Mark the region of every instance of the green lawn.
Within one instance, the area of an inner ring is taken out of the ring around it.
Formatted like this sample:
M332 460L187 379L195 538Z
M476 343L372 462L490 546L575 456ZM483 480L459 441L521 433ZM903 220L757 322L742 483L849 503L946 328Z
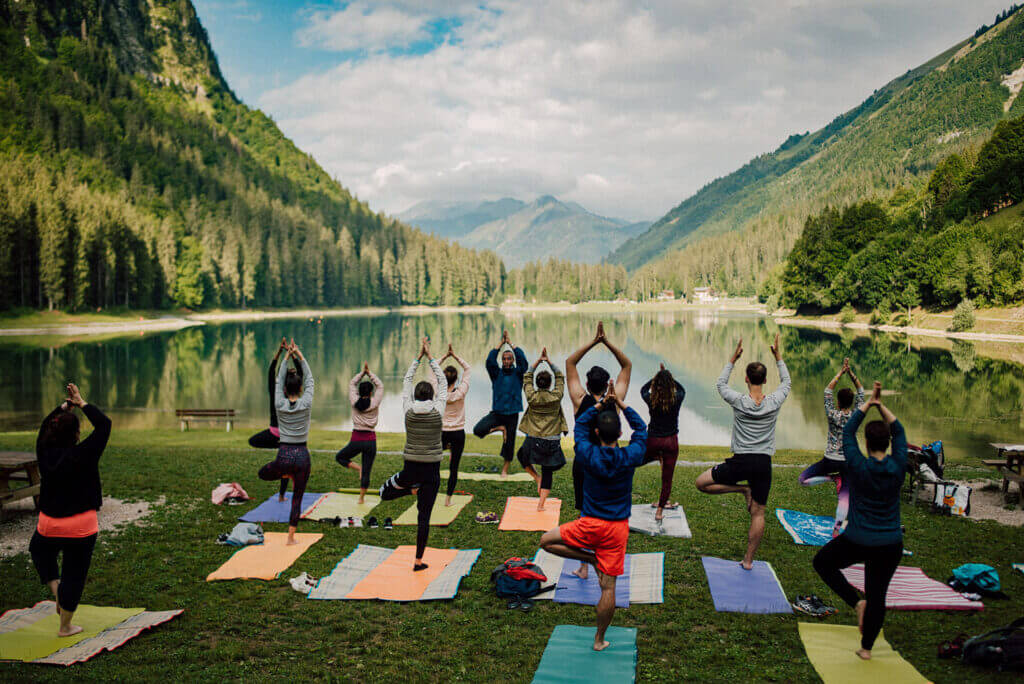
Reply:
M488 572L507 557L533 555L540 533L504 532L471 521L477 510L501 511L506 495L532 495L531 483L464 482L461 487L477 496L451 527L431 530L431 546L484 549L453 602L410 603L310 601L288 588L286 579L301 571L322 577L360 542L385 546L414 543L415 528L342 530L305 522L300 529L326 533L280 580L205 583L203 578L231 555L231 549L213 543L247 507L216 507L209 502L210 490L221 481L238 481L259 501L276 491L276 484L258 481L255 471L274 454L247 449L244 434L199 429L186 434L166 431L117 431L101 463L105 493L119 498L168 499L150 516L148 525L100 536L84 601L92 604L186 609L184 615L92 661L66 669L0 663L5 681L90 679L175 680L273 679L278 680L342 679L364 681L530 681L552 628L558 624L593 624L593 608L540 602L531 613L509 613L492 592ZM738 559L744 551L747 520L740 498L702 496L692 486L700 468L679 468L673 496L683 503L696 538L685 540L630 536L630 552L665 551L665 603L620 609L613 624L638 627L638 676L641 681L816 681L797 635L797 617L715 613L700 562L701 554ZM953 567L972 560L997 566L1010 601L989 601L982 613L890 612L886 624L887 640L932 681L1019 681L1014 677L971 670L935 657L936 645L960 632L975 634L1021 616L1024 576L1010 572L1010 562L1024 560L1024 529L931 516L923 508L905 508L906 544L915 554L904 563L923 567L932 578L945 579ZM815 593L838 605L810 567L814 549L794 545L772 514L759 558L772 562L788 595ZM0 562L0 610L28 606L46 597L26 554ZM827 515L834 506L834 495L824 487L800 488L795 468L776 469L771 504ZM311 492L356 485L355 472L339 468L328 453L314 453ZM657 493L659 478L657 465L637 470L634 500L647 502ZM554 495L564 498L562 521L571 519L571 478L567 468L556 474ZM0 449L31 449L32 433L0 434ZM723 449L684 447L680 458L693 461L721 459ZM372 480L377 484L401 465L398 456L379 456ZM311 448L338 448L343 438L336 433L314 433ZM408 499L379 505L376 515L395 517L412 502ZM778 462L810 462L813 452L781 452ZM469 439L468 450L494 452L498 441ZM496 464L492 457L465 457L462 468ZM384 435L381 450L397 449L402 436ZM853 624L853 613L843 607L831 623Z

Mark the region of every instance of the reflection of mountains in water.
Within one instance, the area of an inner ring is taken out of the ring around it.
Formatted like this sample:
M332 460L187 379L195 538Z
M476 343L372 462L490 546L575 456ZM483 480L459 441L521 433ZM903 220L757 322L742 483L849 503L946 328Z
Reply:
M344 427L349 421L348 381L365 360L383 378L389 398L381 430L401 430L399 399L401 379L423 335L430 336L435 353L443 354L450 339L473 366L467 416L471 423L489 408L490 390L482 362L505 326L532 360L544 345L560 367L567 355L593 336L597 320L604 318L608 337L622 345L635 364L628 401L642 410L638 389L664 362L687 388L680 439L685 443L724 443L732 420L713 385L738 337L744 339L744 354L732 378L732 386L743 389L742 367L751 360L770 361L769 344L776 325L763 317L706 310L693 312L640 312L601 316L583 313L467 314L389 315L324 319L321 324L304 319L210 325L143 337L99 342L77 342L57 349L4 346L0 358L2 406L25 408L0 415L0 428L34 429L61 396L61 388L71 378L80 382L90 401L116 412L118 427L174 427L173 409L233 406L240 412L239 425L262 426L267 419L267 366L282 336L294 336L307 355L317 380L314 418L317 427ZM779 446L823 449L825 430L821 393L847 355L865 384L877 379L899 394L887 400L906 425L912 442L942 439L955 451L983 453L986 441L1023 441L1024 368L1017 364L980 357L969 344L958 343L950 353L939 349L914 350L886 336L850 338L813 329L783 328L783 350L794 381L793 393L779 420ZM597 363L613 371L617 365L604 348L597 348L581 362L582 373ZM769 386L778 381L770 364Z

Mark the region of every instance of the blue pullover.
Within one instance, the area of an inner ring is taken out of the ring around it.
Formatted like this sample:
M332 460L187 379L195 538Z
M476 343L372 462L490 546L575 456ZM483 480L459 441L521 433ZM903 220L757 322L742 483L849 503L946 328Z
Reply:
M890 424L891 444L891 454L879 461L869 456L865 457L860 450L857 439L857 431L866 414L858 408L852 412L843 429L843 451L846 462L846 476L850 483L850 504L847 528L844 533L851 542L866 546L879 546L893 544L902 541L900 494L906 472L907 456L907 441L904 429L898 420Z
M515 363L510 369L503 369L498 358L499 351L493 348L488 355L486 362L486 369L492 381L492 409L494 413L506 415L518 414L523 411L522 397L523 377L528 369L528 361L523 351L515 346L514 351Z
M623 413L633 432L628 447L605 447L594 441L593 424L598 414L596 407L590 407L576 420L574 432L575 446L575 458L580 461L584 469L582 515L609 521L627 520L631 514L633 477L635 468L643 464L646 450L647 428L640 416L631 408L627 407Z

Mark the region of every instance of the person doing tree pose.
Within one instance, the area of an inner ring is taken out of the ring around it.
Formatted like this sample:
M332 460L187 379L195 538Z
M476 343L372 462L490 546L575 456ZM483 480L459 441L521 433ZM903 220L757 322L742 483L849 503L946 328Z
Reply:
M309 366L293 339L288 345L286 359L279 365L276 387L276 410L279 424L280 442L276 458L262 467L258 473L259 479L267 481L280 480L279 501L284 501L289 479L293 481L293 488L289 520L287 545L296 544L294 537L302 510L302 500L309 478L311 467L310 455L307 444L314 393L314 382ZM301 373L288 367L288 358L297 359Z
M444 368L444 376L447 383L447 401L443 416L442 448L450 451L449 474L446 491L445 506L452 506L451 500L458 482L459 467L465 444L465 399L470 385L470 365L455 353L450 342L446 354L441 360L442 364L448 357L454 359L462 369L461 376L458 369L453 365L449 365Z
M631 510L634 469L643 463L647 437L646 426L638 414L622 402L611 382L603 399L584 411L577 421L574 429L575 458L581 462L586 474L583 483L583 506L581 518L545 532L540 541L541 547L552 554L581 561L581 565L594 564L598 573L601 595L596 607L597 625L593 649L599 652L610 644L603 638L614 616L616 578L624 573L625 554L629 532L628 521ZM622 430L617 409L621 410L632 430L630 442L626 448L617 446Z
M742 354L742 338L716 383L716 388L726 403L732 407L734 419L731 443L733 456L722 463L701 473L696 482L697 489L709 494L742 493L746 499L751 521L748 533L748 546L741 564L747 571L752 568L754 556L764 534L766 505L771 486L772 470L771 459L775 452L775 429L778 413L790 392L791 380L781 354L778 332L770 349L776 361L781 383L770 395L763 393L768 371L761 362L753 362L747 365L745 378L749 393L742 394L730 388L728 384L733 367Z
M824 400L825 412L828 423L828 434L823 458L811 465L800 474L799 481L802 486L811 486L832 482L836 483L837 501L834 526L832 536L836 537L841 531L846 520L849 506L849 484L844 475L843 429L850 416L855 403L858 406L864 402L864 388L850 367L848 358L845 358L839 372L830 382L824 391ZM833 393L838 382L847 373L856 388L856 397L850 388L841 388L833 397Z
M561 401L564 394L565 380L564 374L552 365L545 347L524 378L524 390L527 400L527 408L519 427L526 437L517 454L520 463L537 484L539 500L537 510L543 512L552 484L553 474L567 462L561 447L561 436L569 430L561 408ZM541 371L537 371L539 364L545 364ZM537 466L542 471L538 475Z
M387 480L380 490L381 500L392 500L409 494L417 497L417 527L416 550L413 571L421 571L428 567L423 558L428 538L430 519L440 485L440 463L442 456L443 415L447 402L447 382L437 360L431 357L428 338L423 337L418 357L410 365L403 381L403 406L405 418L406 440L403 452L404 461L402 470ZM422 381L413 386L413 379L422 358L427 358L436 383Z
M684 387L675 380L662 363L657 374L641 388L641 397L648 406L650 417L645 463L657 460L661 463L661 489L656 507L655 520L662 520L664 509L677 509L679 504L669 502L679 448L678 441L678 418L685 395Z
M610 374L603 367L595 365L586 373L586 385L582 383L576 366L588 352L599 344L603 344L613 355L621 367L614 383L616 394L624 399L628 391L631 375L632 365L630 359L606 337L602 321L598 322L594 338L568 357L566 361L566 380L570 398L576 421L588 409L598 403L605 393L610 382ZM572 470L575 509L582 510L585 471L579 461L574 458ZM584 580L588 577L589 566L585 563L575 573Z
M903 554L900 498L907 462L907 441L904 429L895 416L881 401L881 382L875 382L870 400L853 411L843 427L843 453L845 461L845 477L849 480L850 492L849 522L845 530L822 548L815 557L813 563L815 570L836 594L856 611L862 635L861 648L855 652L864 660L871 659L871 650L884 621L887 589ZM863 599L840 571L856 563L864 563L865 595ZM865 430L868 458L864 457L858 445L857 433L866 413L873 407L877 408L882 418L867 424ZM891 443L891 454L885 454Z
M270 427L250 437L248 444L254 448L277 449L280 444L277 412L276 411L276 398L277 366L281 352L287 348L287 340L283 338L270 364L268 372L268 384Z
M379 378L369 370L368 364L364 362L362 369L349 382L349 399L353 409L352 418L353 428L349 443L336 453L336 460L340 465L356 470L360 473L360 493L358 502L361 506L364 502L366 493L370 485L370 477L377 450L376 435L375 431L378 421L379 407L383 398L383 385ZM355 456L361 456L361 465L353 463Z
M83 631L82 627L71 623L82 596L98 533L97 513L102 504L102 492L98 466L111 432L111 422L99 409L85 401L76 385L70 382L66 387L67 398L44 419L37 437L36 448L40 474L39 511L37 526L29 545L30 555L42 583L49 587L56 601L56 610L60 617L57 636L67 637ZM79 419L73 412L74 407L80 408L93 427L93 432L85 439L79 442L80 432ZM62 564L58 567L58 558L62 554Z
M492 382L492 410L474 426L474 434L480 439L493 432L501 432L503 440L501 454L504 461L501 473L501 477L507 477L510 465L513 458L519 413L523 410L522 397L523 377L527 371L528 362L524 352L510 342L508 331L505 330L498 346L491 350L486 361L486 368Z

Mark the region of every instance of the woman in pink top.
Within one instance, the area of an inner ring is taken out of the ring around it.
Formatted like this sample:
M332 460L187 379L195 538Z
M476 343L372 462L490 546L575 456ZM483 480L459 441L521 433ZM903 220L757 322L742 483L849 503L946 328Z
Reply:
M449 344L447 354L440 360L443 361L451 356L462 368L461 381L457 369L452 364L444 368L444 374L448 384L448 392L446 408L443 417L442 448L450 450L451 456L445 506L452 506L451 500L458 480L458 470L465 443L465 398L469 388L470 368L469 364L454 353L452 346Z
M366 492L369 487L370 477L377 449L375 429L377 425L379 409L383 396L383 385L379 378L369 370L368 364L364 363L363 369L352 378L349 385L349 398L353 408L352 419L353 427L350 442L336 454L336 460L340 465L360 471L360 494L358 503L363 505ZM352 462L353 457L361 455L361 466Z

